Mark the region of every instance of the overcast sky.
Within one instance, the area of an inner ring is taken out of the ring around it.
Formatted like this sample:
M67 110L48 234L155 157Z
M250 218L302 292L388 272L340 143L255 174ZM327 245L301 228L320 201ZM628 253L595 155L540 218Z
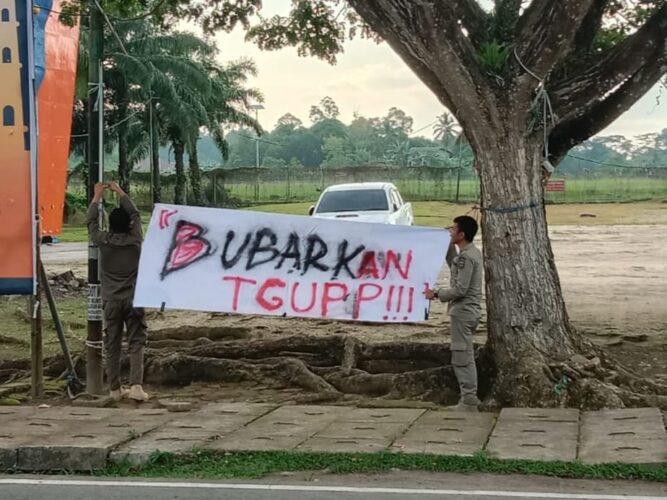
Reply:
M348 124L355 112L365 116L383 116L392 105L401 109L414 118L414 131L427 127L417 135L431 135L431 124L444 108L428 89L387 45L365 40L354 40L345 44L345 53L338 56L338 63L334 66L314 58L301 58L290 48L272 52L263 52L250 43L245 43L243 31L237 30L230 34L220 34L215 37L222 62L248 56L256 62L260 74L249 83L262 91L265 97L265 110L259 111L259 118L264 128L272 129L279 117L288 112L294 114L307 125L310 106L317 103L325 96L332 97L340 109L342 120ZM657 105L656 100L661 92L660 87L656 86L620 118L599 135L622 134L628 136L659 131L667 126L667 90L662 89L661 104ZM290 0L272 0L264 4L263 15L287 12Z

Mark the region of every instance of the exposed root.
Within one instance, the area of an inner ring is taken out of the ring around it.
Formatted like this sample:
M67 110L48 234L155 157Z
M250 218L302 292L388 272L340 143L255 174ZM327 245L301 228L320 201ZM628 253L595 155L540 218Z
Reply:
M298 388L304 391L304 401L334 401L354 395L397 400L404 399L446 404L454 403L458 397L458 385L451 366L449 345L445 343L407 342L366 343L354 337L343 335L321 337L300 335L270 339L244 338L250 333L244 328L176 328L152 333L146 355L146 382L160 385L186 385L192 382L253 382L276 389ZM487 407L503 406L552 407L564 406L591 409L654 406L667 410L667 384L642 377L625 367L602 349L583 341L571 350L579 353L556 361L548 353L533 351L512 354L510 358L502 360L502 370L496 370L494 353L485 345L476 348L480 398L487 400ZM0 362L0 383L16 379L16 373L29 373L29 360ZM45 374L57 376L67 368L61 355L45 360ZM85 374L85 359L77 365L79 375ZM127 369L127 358L122 362Z
M352 337L335 335L327 337L293 336L280 339L206 342L196 345L198 340L181 341L182 348L176 353L164 354L163 349L155 349L155 343L151 340L146 369L146 382L161 384L185 384L195 381L218 381L222 382L253 381L273 387L299 387L306 391L320 395L320 399L338 399L346 395L357 395L398 399L413 399L443 403L454 403L458 397L457 382L450 365L449 345L438 343L400 342L368 344ZM162 338L157 346L174 341ZM480 387L490 388L490 381L484 381ZM483 357L484 348L480 348L477 355ZM482 373L490 372L482 368Z
M587 343L580 346L585 354L575 354L566 360L552 360L543 353L535 352L512 359L512 369L506 369L497 376L494 383L494 396L500 406L552 407L563 406L591 410L644 406L655 406L667 409L667 385L644 378L628 369L601 349Z
M276 387L295 386L321 395L323 399L337 399L340 395L337 390L322 378L309 370L306 364L297 359L289 358L271 358L260 361L207 358L196 357L176 353L151 360L147 367L146 381L150 383L170 385L180 385L194 381L243 382L249 381L262 382Z

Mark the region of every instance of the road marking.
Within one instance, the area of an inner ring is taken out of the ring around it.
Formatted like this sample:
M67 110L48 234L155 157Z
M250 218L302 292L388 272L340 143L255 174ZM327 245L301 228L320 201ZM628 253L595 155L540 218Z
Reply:
M434 495L462 497L479 496L507 498L550 499L575 500L667 500L667 496L651 496L596 494L575 494L544 492L503 491L483 490L412 489L408 488L384 488L337 486L318 486L271 484L206 483L125 481L108 480L66 480L44 479L0 479L0 485L62 486L107 487L111 486L118 487L148 488L201 489L264 491L276 491L324 493L366 493L371 494Z

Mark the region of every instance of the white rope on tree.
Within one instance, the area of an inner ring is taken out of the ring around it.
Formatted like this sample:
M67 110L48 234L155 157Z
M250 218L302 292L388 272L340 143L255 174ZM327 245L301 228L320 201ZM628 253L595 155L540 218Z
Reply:
M532 109L537 109L540 100L542 100L543 137L544 149L543 168L547 171L549 175L555 170L549 159L549 145L547 127L548 123L547 120L550 120L552 129L556 124L556 119L548 93L546 90L545 80L537 75L524 64L519 57L515 47L513 51L515 58L521 67L525 71L539 82L536 95L533 101Z

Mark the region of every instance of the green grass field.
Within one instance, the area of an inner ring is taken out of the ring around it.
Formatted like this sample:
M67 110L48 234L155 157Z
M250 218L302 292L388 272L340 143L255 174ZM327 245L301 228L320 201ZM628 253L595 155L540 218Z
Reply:
M250 206L259 204L296 202L313 203L317 200L322 188L332 184L370 180L361 175L357 178L327 178L323 184L319 176L310 171L304 171L301 176L292 173L288 182L287 177L260 181L258 197L255 193L256 187L255 180L250 178L239 179L217 180L217 187L214 194L211 178L204 177L204 189L210 202L219 206ZM547 192L547 201L557 203L591 203L640 201L667 197L667 178L643 177L598 177L592 174L590 177L566 178L566 192ZM406 201L455 201L457 197L457 180L455 175L447 174L441 180L410 178L388 179L397 185ZM479 199L479 185L477 179L465 178L460 180L458 197L459 201L474 201ZM148 184L137 181L132 185L133 195L140 206L150 206L150 190ZM162 198L168 201L173 199L173 184L164 184L162 190ZM79 194L86 192L82 186L73 186L73 190Z
M5 296L0 298L0 360L25 358L29 356L31 324L29 315L27 297ZM86 334L87 318L86 297L82 294L69 296L58 296L57 305L60 316L70 348L74 352L81 352ZM62 352L59 344L49 310L46 304L43 310L44 320L44 356L48 357Z
M624 203L568 204L561 204L547 205L547 217L550 225L586 225L663 224L667 223L667 203L654 202ZM436 201L428 202L418 201L412 203L415 220L417 225L434 227L445 227L451 224L453 218L471 211L473 204L469 203L456 204ZM281 213L299 215L306 215L311 203L281 203L275 204L257 205L246 209L271 213ZM595 217L580 217L582 213L595 214Z
M667 179L617 177L619 178L588 178L566 179L566 192L547 192L547 201L559 203L615 202L653 199L667 196ZM295 201L314 202L318 199L321 187L321 182L302 181L298 179L290 182L267 182L259 183L259 202L278 202ZM409 201L446 200L452 201L456 199L456 177L449 177L441 181L412 179L394 180L404 198ZM255 183L228 183L224 185L228 199L251 203L255 200ZM459 183L459 200L477 200L479 196L479 186L477 180L465 179ZM217 198L220 203L225 203L224 196L220 189ZM346 179L339 182L348 182Z
M598 225L639 224L643 225L667 223L667 204L656 201L633 203L602 203L580 204L553 204L547 206L547 217L550 225ZM415 220L417 225L436 227L445 227L451 224L453 217L466 213L471 210L473 202L456 204L439 201L417 201L412 203ZM280 213L298 215L307 215L311 202L297 202L295 203L284 203L262 204L244 208L249 210L273 213ZM87 240L87 231L85 225L78 220L76 223L66 224L60 236L61 242L81 242ZM149 212L143 212L144 228L148 222L150 216ZM580 213L592 213L597 217L580 217Z

